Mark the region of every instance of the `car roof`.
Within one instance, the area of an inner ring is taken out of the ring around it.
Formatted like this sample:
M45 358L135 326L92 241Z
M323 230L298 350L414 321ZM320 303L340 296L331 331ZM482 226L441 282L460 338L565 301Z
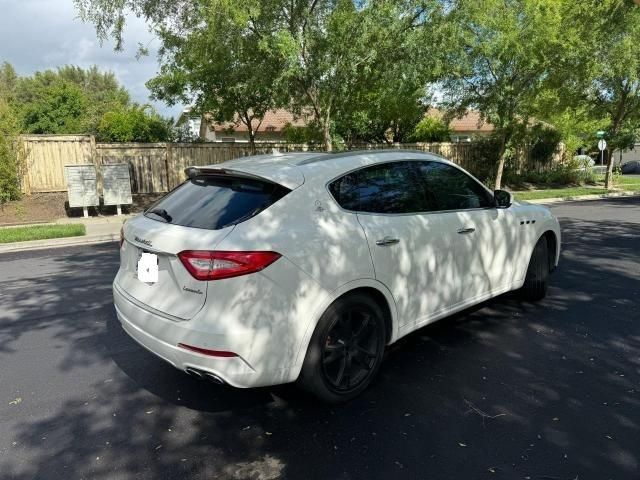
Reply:
M259 155L242 157L218 164L196 167L188 167L213 172L218 171L243 174L259 177L281 184L291 189L296 188L311 179L322 179L326 181L358 168L386 161L418 159L450 163L445 158L433 153L414 150L387 149L389 150L372 150L352 151L336 153L316 152L293 152Z

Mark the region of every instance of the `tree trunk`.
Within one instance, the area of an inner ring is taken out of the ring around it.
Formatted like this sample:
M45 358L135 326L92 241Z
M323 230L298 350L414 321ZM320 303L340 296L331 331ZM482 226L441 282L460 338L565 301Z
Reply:
M330 128L330 122L326 118L323 127L323 141L325 149L328 153L332 151L332 142Z
M250 150L252 155L256 155L255 137L255 133L253 130L252 126L249 126L248 130L249 138Z
M506 157L506 149L507 139L503 136L502 143L501 141L499 152L499 157L497 166L495 182L494 187L495 190L499 190L502 186L502 179Z
M614 158L613 153L607 150L607 167L605 179L605 188L608 190L612 189L613 185L613 163Z

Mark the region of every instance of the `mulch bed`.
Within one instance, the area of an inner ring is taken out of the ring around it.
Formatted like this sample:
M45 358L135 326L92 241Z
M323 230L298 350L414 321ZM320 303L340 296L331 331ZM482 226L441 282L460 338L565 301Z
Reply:
M70 209L67 204L67 192L58 192L54 193L38 193L30 195L26 195L20 200L0 204L0 226L29 224L53 222L61 218L81 217L83 213L81 208ZM141 212L165 194L133 194L133 205L122 207L123 213L136 213ZM90 206L89 211L90 216L104 215L109 216L116 214L116 206L100 206L95 208Z

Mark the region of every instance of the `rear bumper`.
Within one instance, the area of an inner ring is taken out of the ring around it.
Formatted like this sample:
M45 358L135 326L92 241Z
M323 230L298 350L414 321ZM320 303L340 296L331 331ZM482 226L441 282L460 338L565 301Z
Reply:
M113 292L116 314L124 329L134 340L152 353L184 372L188 367L212 373L230 385L239 388L246 388L279 383L277 378L269 378L260 374L240 356L232 357L214 357L187 350L177 346L180 342L197 346L205 346L214 349L237 352L234 345L239 339L230 339L225 335L219 335L198 331L197 324L190 321L175 321L141 307L132 301L114 283Z

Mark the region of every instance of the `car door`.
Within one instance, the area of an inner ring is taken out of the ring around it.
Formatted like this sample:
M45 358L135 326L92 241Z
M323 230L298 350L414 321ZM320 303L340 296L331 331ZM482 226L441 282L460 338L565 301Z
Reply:
M455 255L451 248L452 236L451 229L447 229L440 216L430 213L433 207L429 202L412 161L398 161L373 165L347 175L332 184L330 189L336 199L344 208L358 212L358 219L365 232L374 265L376 278L388 287L395 299L400 327L422 322L447 309L458 296L454 291L456 282Z
M456 251L456 270L459 274L459 304L469 304L505 290L511 285L514 254L513 249L517 242L516 236L518 231L513 213L507 210L496 208L493 196L480 182L456 166L447 163L435 161L416 162L420 176L426 187L427 195L436 205L442 219L453 236L452 248Z

